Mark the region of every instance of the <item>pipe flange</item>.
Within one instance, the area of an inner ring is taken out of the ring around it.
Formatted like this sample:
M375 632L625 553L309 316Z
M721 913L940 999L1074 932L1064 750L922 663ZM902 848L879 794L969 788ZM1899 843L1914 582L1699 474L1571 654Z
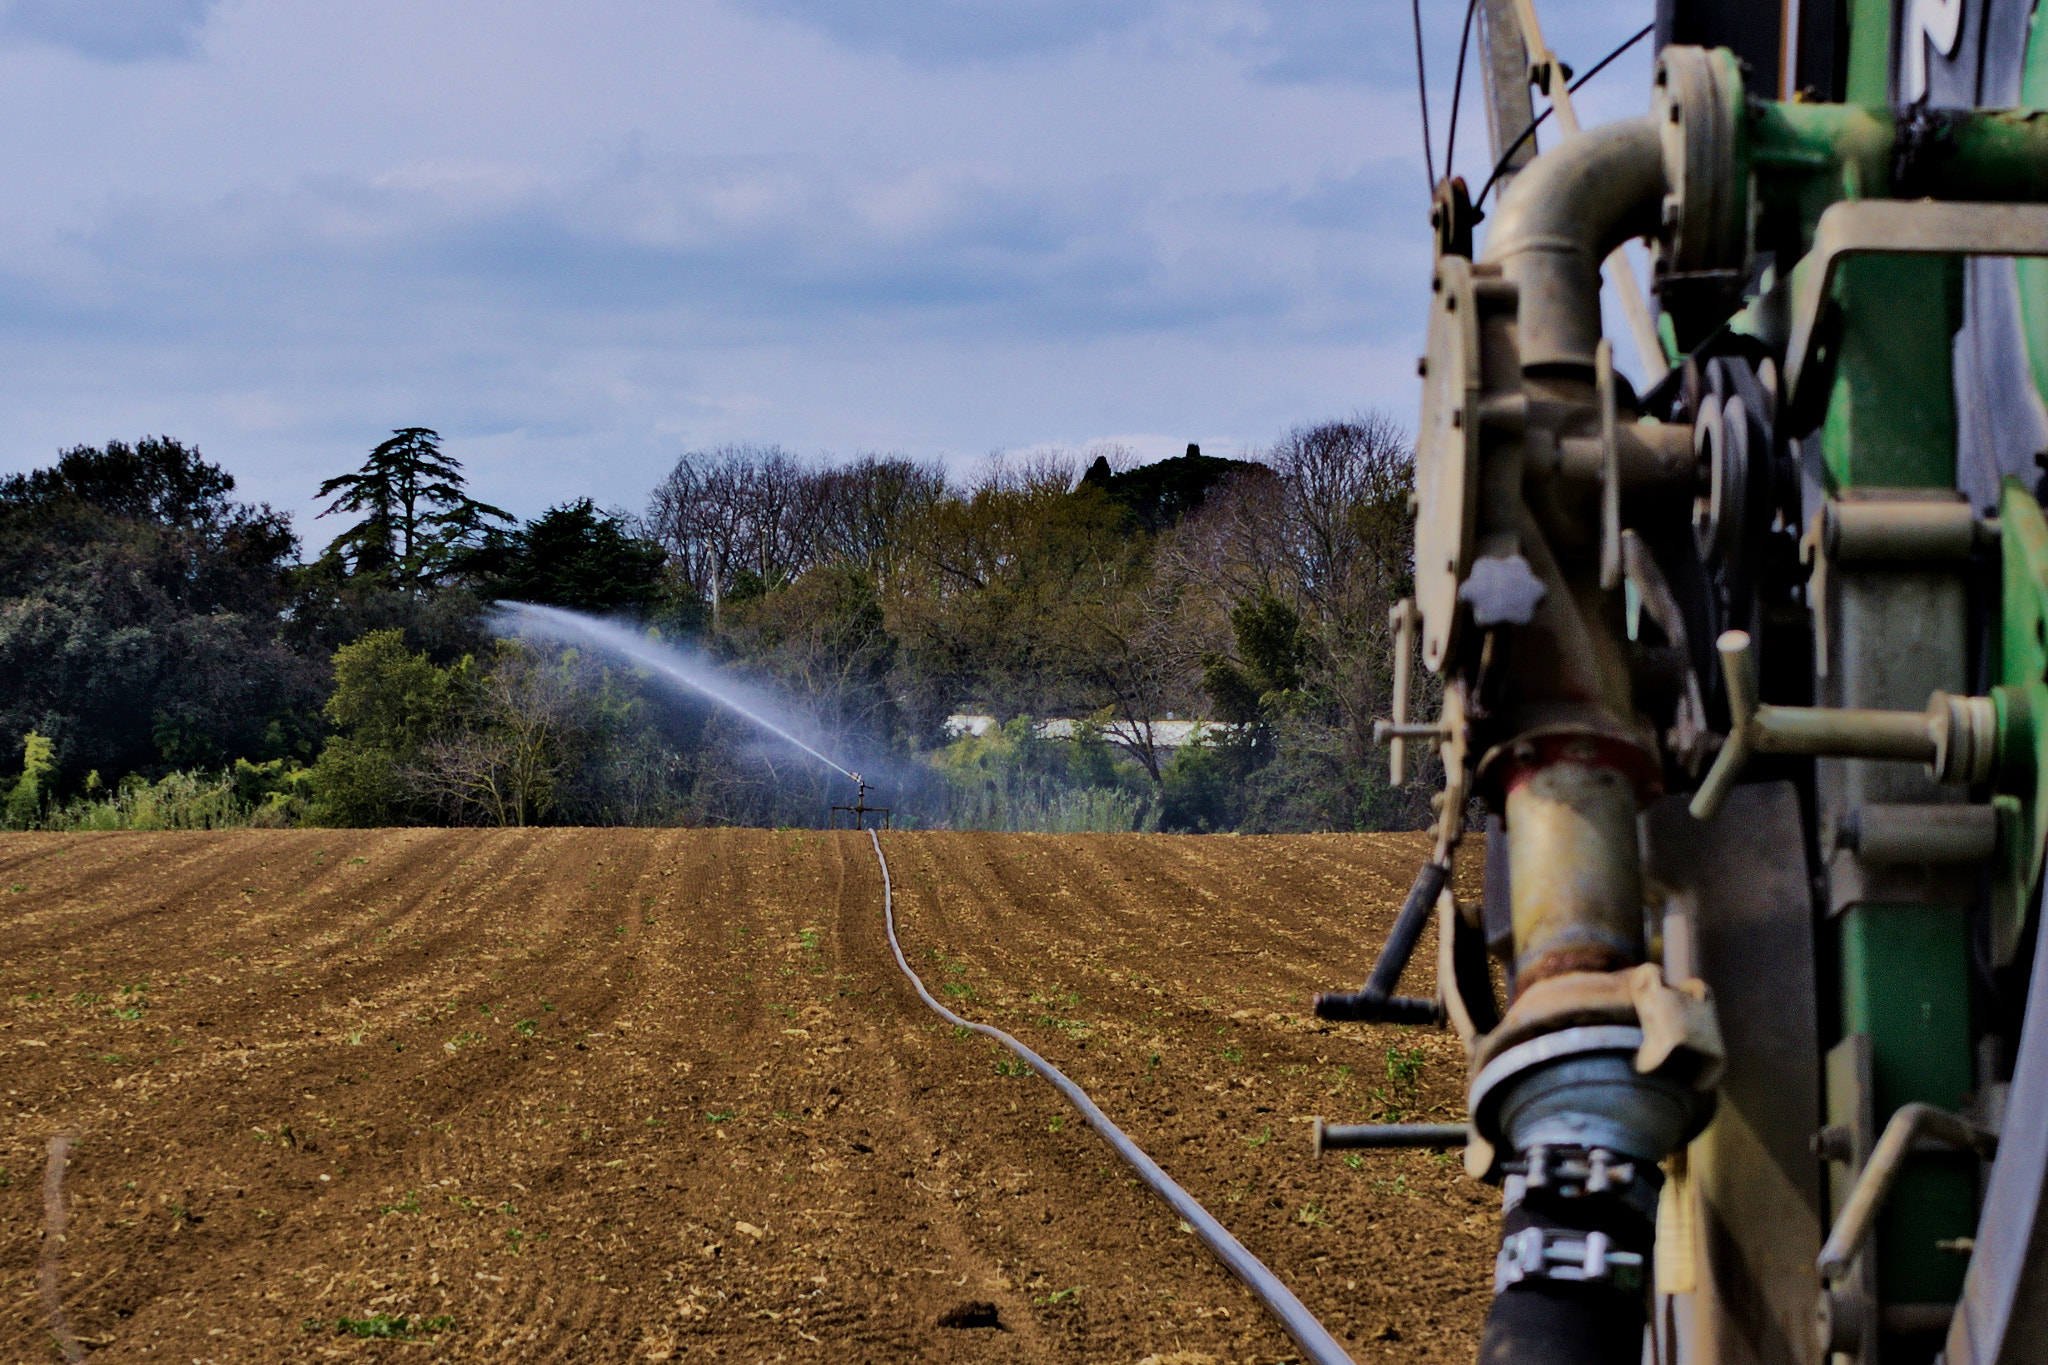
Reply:
M1742 271L1747 258L1749 193L1746 175L1739 174L1744 93L1739 66L1726 50L1674 44L1660 53L1653 92L1653 117L1659 130L1667 185L1662 207L1660 240L1655 254L1658 277L1715 276Z
M1643 1030L1633 1025L1605 1024L1566 1028L1543 1034L1512 1047L1492 1059L1475 1075L1468 1090L1468 1111L1474 1131L1498 1146L1500 1142L1499 1107L1506 1084L1526 1072L1558 1061L1593 1054L1622 1054L1632 1059L1643 1043Z

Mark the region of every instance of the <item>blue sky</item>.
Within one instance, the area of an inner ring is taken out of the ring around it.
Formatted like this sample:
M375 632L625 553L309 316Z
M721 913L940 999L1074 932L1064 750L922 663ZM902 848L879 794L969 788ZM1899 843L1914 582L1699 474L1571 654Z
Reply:
M1429 254L1408 5L1374 0L358 0L0 0L0 313L0 469L32 468L68 445L164 433L195 443L238 476L244 493L294 511L311 542L311 489L402 424L438 427L480 496L526 516L578 495L635 508L681 450L732 440L776 441L802 452L900 451L966 466L993 450L1117 441L1156 458L1194 441L1221 455L1265 443L1290 425L1379 405L1410 423ZM1648 4L1547 4L1553 45L1581 69L1650 17ZM1639 47L1580 96L1587 121L1639 112L1648 102L1648 53ZM1462 4L1425 0L1439 157ZM1486 172L1483 126L1468 104L1458 164L1475 181Z

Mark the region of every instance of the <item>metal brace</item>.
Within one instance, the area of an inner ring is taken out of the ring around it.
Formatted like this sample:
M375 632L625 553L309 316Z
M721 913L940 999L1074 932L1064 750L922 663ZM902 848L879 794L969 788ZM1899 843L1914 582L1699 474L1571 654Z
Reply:
M2048 256L2048 205L1979 203L1871 199L1838 202L1821 214L1810 251L1794 266L1790 281L1792 323L1784 374L1785 408L1804 412L1812 401L1811 389L1817 373L1829 369L1820 324L1828 305L1832 277L1839 260L1851 254L1884 253L2013 256Z
M1496 1296L1523 1279L1543 1279L1575 1283L1604 1283L1624 1291L1638 1291L1643 1283L1644 1258L1640 1253L1612 1250L1610 1237L1598 1231L1580 1232L1568 1229L1533 1226L1505 1238L1496 1261L1494 1289Z

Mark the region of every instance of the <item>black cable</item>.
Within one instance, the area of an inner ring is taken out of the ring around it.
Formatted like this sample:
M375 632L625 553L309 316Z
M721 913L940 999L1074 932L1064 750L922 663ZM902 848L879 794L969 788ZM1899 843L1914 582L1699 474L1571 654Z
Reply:
M1556 105L1552 104L1537 115L1501 156L1481 190L1472 200L1475 207L1481 203L1524 143L1532 137L1537 129L1550 115ZM1568 93L1574 93L1611 63L1655 29L1655 23L1644 27L1604 57L1589 70L1568 86Z
M1433 166L1433 151L1430 131L1420 7L1420 0L1412 0L1412 6L1420 109L1421 113L1422 135L1429 194L1434 197L1436 182Z
M1478 0L1469 0L1457 59L1453 96L1446 151L1446 178L1452 177L1455 173L1455 147L1462 92L1462 86L1470 40Z
M1186 1223L1188 1227L1269 1310L1313 1365L1354 1365L1349 1354L1272 1271L1261 1262L1104 1114L1076 1084L1029 1047L1001 1029L968 1020L949 1010L930 993L910 965L897 938L889 867L876 831L869 830L883 880L885 933L897 964L923 1002L954 1026L986 1036L1011 1050L1074 1105L1086 1121Z

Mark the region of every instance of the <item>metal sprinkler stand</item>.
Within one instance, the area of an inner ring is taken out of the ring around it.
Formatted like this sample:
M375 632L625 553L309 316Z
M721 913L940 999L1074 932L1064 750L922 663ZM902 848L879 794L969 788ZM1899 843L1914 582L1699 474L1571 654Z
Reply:
M865 802L869 786L859 774L852 774L857 786L856 802L849 806L832 806L830 819L831 827L837 828L837 815L842 812L849 814L851 821L849 828L857 830L869 827L865 823L867 815L873 814L880 817L877 828L886 829L890 828L891 809L871 806Z

